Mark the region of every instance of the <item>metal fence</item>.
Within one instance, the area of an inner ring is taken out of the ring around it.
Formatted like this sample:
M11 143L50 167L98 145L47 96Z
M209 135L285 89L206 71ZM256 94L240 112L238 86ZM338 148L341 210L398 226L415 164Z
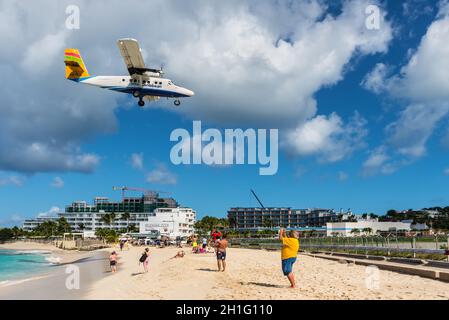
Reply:
M422 255L437 259L445 259L449 252L448 247L449 240L446 236L424 237L400 237L388 236L384 237L380 236L374 236L372 237L316 237L300 238L300 249L306 251L349 252L363 254L374 254L392 256L408 256L415 257ZM241 238L231 239L231 245L235 246L273 250L278 250L282 247L278 239L272 238L257 239Z

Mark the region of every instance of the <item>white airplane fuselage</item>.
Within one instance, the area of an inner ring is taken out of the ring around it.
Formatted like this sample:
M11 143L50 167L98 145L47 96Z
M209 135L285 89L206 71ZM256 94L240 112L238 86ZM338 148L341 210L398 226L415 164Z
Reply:
M88 77L76 79L77 82L102 88L120 92L132 94L135 97L144 98L142 97L149 96L173 98L190 97L194 95L194 92L188 89L176 85L169 79L157 77L149 77L144 80L142 80L137 77L134 78L130 76L90 76Z

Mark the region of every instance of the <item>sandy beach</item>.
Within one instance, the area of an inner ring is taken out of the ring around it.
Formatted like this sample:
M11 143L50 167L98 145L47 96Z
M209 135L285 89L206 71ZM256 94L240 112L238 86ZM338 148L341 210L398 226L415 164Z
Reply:
M298 284L297 289L289 289L287 280L282 274L280 267L280 252L232 248L228 250L227 259L228 267L225 272L216 272L216 260L214 254L191 254L188 249L184 249L187 253L184 258L169 259L177 253L177 248L151 248L150 273L142 274L142 267L139 268L138 259L143 248L132 248L120 253L119 272L113 276L104 278L93 285L86 298L93 299L185 299L192 300L215 299L280 299L297 300L306 299L310 300L321 299L449 299L449 283L387 271L379 270L379 288L369 290L366 285L367 272L365 267L331 261L300 254L294 269Z
M194 300L215 299L285 299L292 300L341 299L400 299L449 299L449 283L382 270L379 271L377 287L369 289L365 283L369 274L364 266L331 261L300 254L294 268L298 287L294 289L288 288L288 281L282 274L280 267L280 252L272 251L232 248L228 249L227 260L228 267L225 272L216 272L216 260L214 254L192 254L188 248L184 248L187 255L183 258L171 259L179 249L175 248L150 248L149 272L145 274L138 261L144 247L132 247L128 250L118 251L119 257L118 271L115 275L108 272L106 255L110 250L101 250L85 254L92 263L79 263L79 253L62 253L60 254L78 258L72 263L79 264L84 271L81 276L89 278L81 281L83 287L76 293L59 293L59 297L71 299L180 299ZM14 287L15 295L35 289L37 282L43 291L41 298L52 298L44 292L51 290L49 286L61 285L65 280L65 275L61 275L23 283L6 288L0 288L0 298L10 297Z
M58 263L53 264L44 270L37 273L32 273L26 277L9 281L5 281L0 284L0 300L11 299L31 299L35 300L50 299L83 299L87 293L88 288L97 280L109 274L107 252L103 251L82 252L74 250L64 250L57 248L51 244L44 244L28 242L17 242L0 245L0 249L5 249L22 251L37 251L48 252L48 256L58 261ZM80 289L68 290L66 284L66 279L70 276L66 272L70 266L75 266L79 269Z

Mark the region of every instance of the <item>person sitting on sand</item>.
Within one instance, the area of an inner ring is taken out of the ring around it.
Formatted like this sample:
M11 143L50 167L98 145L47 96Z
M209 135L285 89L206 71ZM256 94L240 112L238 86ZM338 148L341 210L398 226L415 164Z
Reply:
M295 279L293 271L293 265L296 261L297 256L299 248L298 231L291 231L289 235L290 236L286 236L286 229L280 228L279 234L279 238L282 243L281 257L282 263L282 268L283 274L287 277L291 284L291 288L295 288Z
M216 253L217 259L218 271L223 271L224 273L226 266L226 261L225 263L226 257L226 250L228 246L227 235L223 233L222 239L216 241Z
M186 255L185 254L184 250L180 250L182 251L178 251L176 255L170 259L178 258L182 258Z
M145 274L146 273L148 272L149 258L149 248L145 248L144 253L143 251L141 258L140 256L139 262L143 264Z
M111 255L109 257L111 272L114 273L117 271L117 255L115 251L112 251Z

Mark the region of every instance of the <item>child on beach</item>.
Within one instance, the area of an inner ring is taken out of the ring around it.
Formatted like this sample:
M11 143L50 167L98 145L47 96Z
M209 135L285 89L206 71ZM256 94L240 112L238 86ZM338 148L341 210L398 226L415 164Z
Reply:
M148 272L149 258L149 248L145 248L144 252L142 254L141 259L140 257L139 262L143 264L145 274L146 273Z
M197 240L194 236L192 244L192 249L193 253L197 253L198 245Z
M288 237L286 235L286 229L280 228L279 234L279 238L282 243L281 257L282 263L282 268L283 274L287 277L291 284L290 288L295 288L295 278L293 272L293 265L296 261L297 256L299 248L298 231L291 231Z
M112 251L112 252L109 258L110 264L111 272L114 273L117 271L117 255L115 251Z

